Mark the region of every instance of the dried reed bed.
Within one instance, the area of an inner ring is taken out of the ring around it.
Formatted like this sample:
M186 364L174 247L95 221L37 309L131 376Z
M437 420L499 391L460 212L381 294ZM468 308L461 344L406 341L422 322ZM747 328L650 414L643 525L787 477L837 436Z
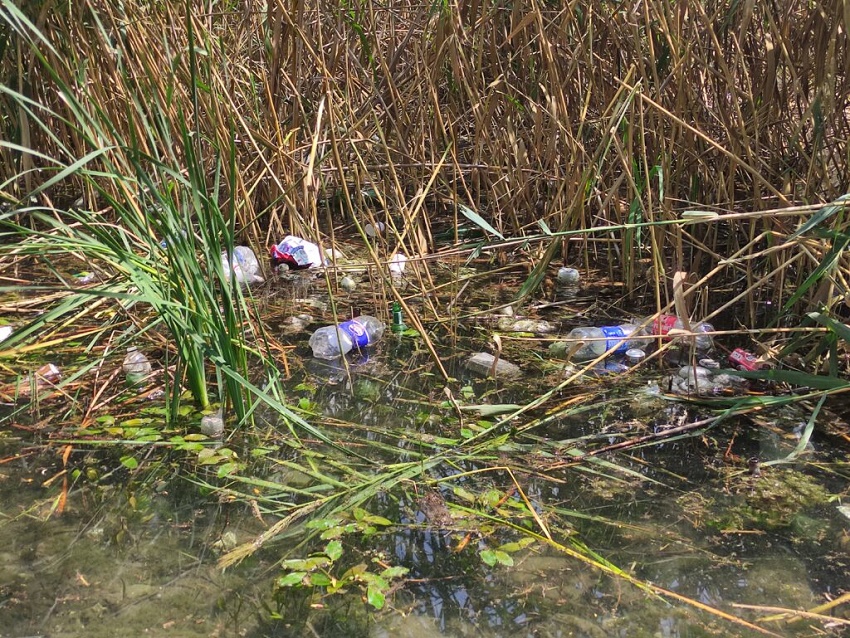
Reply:
M132 144L151 156L180 162L177 123L185 117L212 151L234 149L236 168L221 199L233 198L241 228L262 245L286 231L313 237L332 235L340 207L363 224L374 214L393 214L400 243L409 251L432 249L431 227L436 221L457 225L459 204L472 207L505 236L539 233L538 222L560 231L674 221L685 208L758 214L684 226L675 223L581 234L584 262L605 265L631 289L646 283L635 266L638 258L652 256L655 273L711 271L724 256L741 255L728 264L727 280L753 287L772 284L774 301L782 303L786 284L804 281L806 267L762 278L798 256L799 241L773 251L813 209L782 219L770 212L798 204L829 202L843 193L848 182L848 25L839 1L773 3L646 0L620 3L576 1L335 3L318 0L203 4L186 16L186 4L87 1L29 15L57 49L43 52L57 77L47 74L21 36L8 34L0 72L6 84L52 110L26 113L3 94L5 137L69 163L95 146ZM19 197L48 174L28 171L44 161L4 145L1 170L7 196ZM64 82L105 127L81 131L55 86ZM807 259L814 263L834 245L824 238L809 246ZM561 242L545 241L541 270L557 254ZM133 168L119 147L109 159L132 175ZM666 302L670 287L656 274L658 303ZM47 118L55 139L31 123L33 118ZM195 41L197 71L192 70L188 42ZM843 214L825 221L842 232Z

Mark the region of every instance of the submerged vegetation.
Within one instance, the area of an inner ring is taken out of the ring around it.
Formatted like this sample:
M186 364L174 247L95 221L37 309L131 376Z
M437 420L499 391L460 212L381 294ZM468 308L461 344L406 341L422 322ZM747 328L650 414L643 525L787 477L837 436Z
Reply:
M665 585L664 567L634 556L686 545L685 532L648 522L650 515L673 516L714 540L682 561L724 555L724 537L790 532L796 541L847 549L841 519L816 516L848 495L846 459L811 457L813 436L846 444L850 428L840 415L850 383L847 348L850 138L847 24L838 1L776 5L749 2L281 3L274 4L86 2L53 6L0 0L0 228L1 322L14 328L0 345L1 421L34 435L59 464L38 515L56 518L77 500L104 498L119 474L128 473L127 503L137 513L178 478L259 521L251 536L222 535L212 546L219 567L234 569L271 556L278 569L263 621L291 627L324 605L327 635L365 620L330 601L355 591L374 611L443 577L463 584L490 568L507 567L562 626L594 636L603 629L573 612L582 604L605 606L606 621L615 624L623 581L643 596L682 603L742 635L780 633L803 615L818 628L843 627L848 621L828 612L848 599L834 590L830 608L795 594L794 607L778 610L767 595L738 608ZM588 377L602 357L578 366L551 359L542 337L503 328L504 308L550 318L559 328L674 312L685 320L684 344L658 341L647 359L612 383ZM683 359L694 359L689 321L712 321L717 348L746 347L770 367L734 374L749 381L748 392L676 396L653 384L678 345ZM394 301L406 320L370 361L349 357L327 364L309 360L304 326L373 314L389 323ZM258 254L288 233L314 241L330 259L326 268L282 273L263 263L264 284L244 287L229 269L236 245L252 245ZM590 602L559 591L560 611L528 574L554 555L614 579L580 585L596 593ZM472 381L461 365L467 349L484 345L499 358L521 363L521 380ZM131 344L150 353L155 368L140 388L123 385L119 363ZM560 299L552 273L563 263L589 274L586 294ZM221 413L226 426L223 442L201 421ZM599 514L605 502L624 504L629 515ZM664 445L689 451L687 460L665 456ZM411 256L400 278L392 254ZM794 424L776 420L790 410Z

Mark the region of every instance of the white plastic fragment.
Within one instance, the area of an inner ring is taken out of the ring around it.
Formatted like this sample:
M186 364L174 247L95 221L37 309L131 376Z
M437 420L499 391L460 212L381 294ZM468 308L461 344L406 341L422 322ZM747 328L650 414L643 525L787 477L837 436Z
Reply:
M376 222L376 226L370 223L367 223L364 229L367 236L374 238L378 236L383 234L386 228L385 224L382 222Z
M389 269L392 276L397 277L403 275L408 259L408 257L402 253L396 252L389 258Z
M356 283L352 277L345 275L340 281L340 286L344 291L349 292L353 292L356 288Z

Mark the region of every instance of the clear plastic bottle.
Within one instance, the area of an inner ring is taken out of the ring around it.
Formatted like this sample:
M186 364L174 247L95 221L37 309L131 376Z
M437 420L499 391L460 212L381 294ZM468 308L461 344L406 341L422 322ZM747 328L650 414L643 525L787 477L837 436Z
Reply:
M661 314L649 323L646 329L646 334L654 336L662 336L672 339L676 335L670 335L670 332L676 330L681 331L685 330L684 324L681 319L674 315L666 314ZM696 350L700 352L707 352L713 348L713 342L710 334L698 334L701 333L709 333L714 332L714 327L710 324L705 322L691 323L691 331L696 334L695 340ZM644 323L649 320L648 318L638 323Z
M233 250L232 262L228 264L228 258L227 251L222 251L221 256L222 266L224 270L225 277L228 281L231 275L235 278L236 282L242 284L250 284L264 281L263 277L259 275L260 267L259 262L254 252L251 248L244 246L236 246Z
M315 331L309 341L314 357L322 359L333 359L341 356L355 349L362 349L377 342L383 335L385 328L384 323L374 317L366 315L362 315L349 321L344 322L336 326L325 326Z
M128 347L126 356L123 361L122 367L126 377L127 384L130 386L136 386L141 384L146 376L150 373L152 368L150 362L144 354L135 347Z
M568 341L586 340L585 344L572 355L573 360L587 360L597 358L610 350L610 354L623 354L629 349L641 343L633 338L638 336L638 324L623 324L616 326L588 327L578 327L571 330L567 337Z

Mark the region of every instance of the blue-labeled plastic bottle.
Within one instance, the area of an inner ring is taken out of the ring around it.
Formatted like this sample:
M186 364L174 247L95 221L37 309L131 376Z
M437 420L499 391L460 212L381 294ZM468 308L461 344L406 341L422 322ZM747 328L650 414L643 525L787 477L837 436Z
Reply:
M629 323L615 326L589 327L581 327L575 328L567 335L567 341L585 341L583 345L572 355L572 359L579 360L585 360L594 359L606 353L613 354L624 354L627 350L640 342L633 338L638 336L637 325Z
M346 354L354 349L361 350L378 341L383 335L385 328L384 323L374 317L366 315L362 315L349 321L344 322L336 326L325 326L314 332L309 341L314 357L322 359L333 359Z

